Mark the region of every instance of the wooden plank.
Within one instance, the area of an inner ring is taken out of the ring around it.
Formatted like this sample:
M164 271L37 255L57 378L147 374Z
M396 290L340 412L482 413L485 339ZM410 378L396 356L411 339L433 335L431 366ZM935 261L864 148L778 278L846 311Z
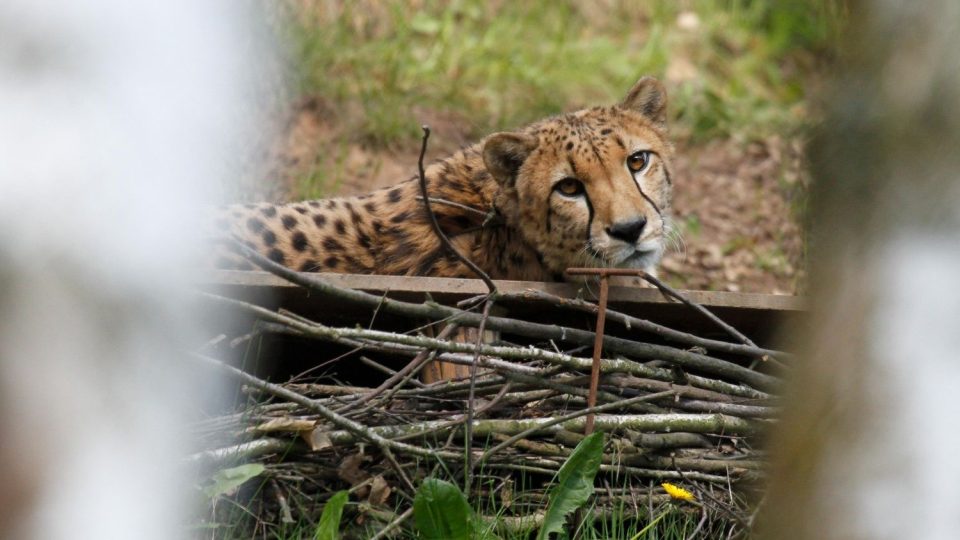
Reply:
M321 294L305 290L266 272L217 271L211 273L198 285L203 289L253 302L273 308L282 307L318 321L334 325L370 324L374 313L369 308L333 301ZM711 291L682 291L688 298L703 305L729 324L759 344L772 347L778 345L779 328L795 320L804 309L805 301L802 297ZM421 302L429 296L433 300L450 305L467 298L483 294L487 291L481 280L467 279L321 273L316 275L335 286L355 289L406 301ZM609 306L613 309L675 329L717 339L730 339L716 325L687 307L662 295L657 289L623 285L624 280L629 282L638 278L612 278L610 290ZM511 316L544 323L586 328L592 326L593 317L574 310L555 308L547 303L527 297L498 303ZM569 283L547 282L497 281L499 291L507 293L521 293L533 289L564 297L594 300L599 288ZM378 325L390 324L388 315L377 314ZM616 333L624 331L615 324L609 332Z
M425 294L464 298L484 294L487 290L482 281L474 279L318 273L317 276L336 286L362 290L377 294L388 292L403 296L417 296ZM793 312L805 310L805 298L796 296L714 291L681 291L688 298L709 308L722 308L767 310ZM267 272L217 271L212 273L201 285L267 289L280 291L300 288ZM506 293L519 293L531 289L541 290L559 296L593 298L593 291L588 287L571 283L514 281L496 281L499 291ZM664 296L657 289L615 285L610 287L610 302L618 305L641 304L647 305L672 304L676 302Z

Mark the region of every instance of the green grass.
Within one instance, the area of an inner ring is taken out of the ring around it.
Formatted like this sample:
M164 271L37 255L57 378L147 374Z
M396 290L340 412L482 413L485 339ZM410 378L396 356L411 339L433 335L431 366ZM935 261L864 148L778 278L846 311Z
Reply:
M385 145L416 139L424 110L449 112L463 119L468 136L481 136L492 130L508 128L578 106L616 102L639 76L650 73L666 80L673 97L672 113L681 135L698 138L736 135L752 137L795 129L806 121L805 82L816 69L816 56L830 50L844 13L837 0L758 2L743 0L710 0L633 2L613 0L608 8L572 0L535 0L527 2L492 2L485 0L416 3L394 0L362 0L297 8L290 16L289 36L301 95L319 95L331 101L353 129L357 140ZM695 14L699 24L690 25L690 13Z
M266 473L247 482L236 496L220 497L216 503L219 510L209 513L206 520L188 529L195 538L256 538L288 540L313 538L318 527L321 512L329 496L339 488L330 485L331 490L321 495L300 496L285 480L275 478L278 473L291 474L290 468L275 469L269 464ZM641 508L635 509L624 496L619 505L607 510L599 517L579 523L572 519L567 520L572 538L583 540L681 540L687 538L697 526L701 516L699 509L685 503L661 502L648 509L643 501L637 501ZM547 504L544 482L546 478L519 473L508 488L513 494L505 499L503 474L488 474L481 468L474 482L474 495L467 500L477 514L494 518L497 522L530 512L543 511ZM390 512L388 508L369 509L363 500L352 494L341 522L341 532L351 531L354 538L370 538L411 504L394 495L391 499L396 506ZM274 504L277 496L269 480L272 476L285 494L293 522L284 524L275 513L263 514L263 503ZM731 524L724 514L711 509L709 518L699 537L703 538L724 537ZM498 538L505 540L533 540L537 531L495 526ZM620 476L613 479L614 485L635 491L640 497L649 492L643 479ZM412 518L399 527L392 538L399 540L413 540L419 538ZM449 470L441 466L438 471L440 477L459 485L462 480L462 472ZM586 508L593 512L595 499L591 498ZM358 514L364 516L362 522L355 521ZM655 493L661 493L658 487L653 487Z

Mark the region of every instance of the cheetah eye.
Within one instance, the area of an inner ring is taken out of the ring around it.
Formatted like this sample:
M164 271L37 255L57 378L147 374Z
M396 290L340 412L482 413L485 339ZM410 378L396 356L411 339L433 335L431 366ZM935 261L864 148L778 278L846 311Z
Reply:
M574 178L568 177L561 180L554 185L554 190L567 197L575 197L585 193L585 188L582 182Z
M627 157L626 164L631 173L636 173L640 172L646 168L650 161L650 151L638 151Z

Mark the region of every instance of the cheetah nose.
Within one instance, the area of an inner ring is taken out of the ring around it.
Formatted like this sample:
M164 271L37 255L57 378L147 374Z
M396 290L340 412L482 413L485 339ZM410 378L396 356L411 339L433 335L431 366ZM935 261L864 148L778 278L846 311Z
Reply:
M646 218L642 216L633 220L616 223L612 226L606 228L606 232L611 236L618 239L631 244L635 243L639 238L647 222Z

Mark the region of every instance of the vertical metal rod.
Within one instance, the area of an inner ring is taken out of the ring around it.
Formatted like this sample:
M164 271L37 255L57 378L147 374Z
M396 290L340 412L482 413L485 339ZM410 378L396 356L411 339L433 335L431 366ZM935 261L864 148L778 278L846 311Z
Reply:
M587 405L589 409L596 406L599 381L601 357L603 342L606 310L608 295L608 283L609 275L603 272L600 276L600 292L598 306L598 310L595 333L595 339L589 392ZM591 411L586 418L584 435L590 435L594 429L594 415Z

